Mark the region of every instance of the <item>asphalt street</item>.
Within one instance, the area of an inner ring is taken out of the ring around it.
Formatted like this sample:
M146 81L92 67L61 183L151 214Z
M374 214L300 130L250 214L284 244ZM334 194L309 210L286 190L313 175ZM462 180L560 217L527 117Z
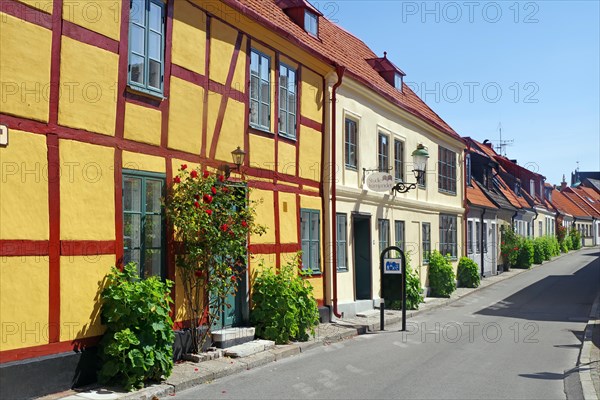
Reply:
M346 341L316 348L300 355L218 380L179 393L174 397L182 399L297 399L383 399L387 398L458 399L566 399L565 381L578 358L582 335L593 301L600 289L600 253L597 248L571 254L474 293L446 307L427 312L407 321L407 332L400 332L400 325L387 325L385 331L363 335Z

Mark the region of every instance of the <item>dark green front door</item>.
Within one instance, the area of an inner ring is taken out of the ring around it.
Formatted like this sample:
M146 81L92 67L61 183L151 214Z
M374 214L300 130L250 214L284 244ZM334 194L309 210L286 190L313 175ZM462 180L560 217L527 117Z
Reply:
M357 215L353 215L352 223L353 233L354 261L354 270L355 296L356 300L366 300L372 298L371 288L372 284L371 249L371 239L370 216Z

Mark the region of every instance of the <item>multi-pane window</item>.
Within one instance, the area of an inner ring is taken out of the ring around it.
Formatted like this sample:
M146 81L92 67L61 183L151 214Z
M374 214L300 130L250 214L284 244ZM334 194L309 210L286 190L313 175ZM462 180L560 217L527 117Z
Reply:
M431 251L431 230L430 223L422 222L422 254L424 263L428 263Z
M163 91L165 34L165 4L160 0L131 0L130 4L129 33L129 54L128 83L132 87L155 94L162 95Z
M402 81L403 81L402 77L403 76L398 73L395 73L394 76L394 87L399 90L402 91Z
M472 255L473 251L473 221L468 221L467 224L467 253Z
M481 247L480 249L481 241L480 243L481 237L481 226L479 221L476 221L475 224L475 239L474 237L475 245L475 251L476 253L480 253L481 251Z
M251 51L250 80L250 124L257 128L265 130L270 130L271 97L270 78L270 58L257 50L253 49Z
M440 146L439 145L438 156L438 190L444 192L454 194L456 194L456 153Z
M379 219L378 222L379 245L379 251L380 255L385 248L389 247L390 237L389 220L385 219Z
M306 31L314 36L318 36L318 16L314 13L308 10L305 10L304 23L304 27Z
M454 215L450 215L440 214L440 251L442 255L449 255L453 258L457 258L457 217Z
M297 102L296 89L296 70L281 63L279 70L279 133L284 136L291 138L296 138L296 106Z
M488 225L485 221L483 224L482 241L482 248L484 253L486 253L488 252L487 243L487 239Z
M357 122L351 119L347 118L345 120L345 166L354 169L358 168L357 167Z
M161 204L161 199L163 195L164 176L159 174L145 173L140 173L136 171L128 171L123 174L123 226L124 248L124 263L135 261L138 266L138 271L141 277L158 276L165 277L165 258L164 221Z
M302 250L302 268L305 270L310 270L314 273L320 273L320 214L319 210L305 209L301 209L301 228Z
M405 222L403 221L395 221L395 245L404 251L405 249Z
M467 154L465 158L466 177L466 181L467 185L471 186L471 159L470 154Z
M337 233L336 237L337 247L337 271L348 271L347 260L347 215L339 212L336 216Z
M538 221L539 238L540 237L544 236L543 235L543 225L542 221Z
M379 133L378 138L378 168L380 172L385 172L389 171L389 139L387 135Z
M404 167L403 162L404 144L401 140L395 139L394 142L394 176L396 181L404 181Z

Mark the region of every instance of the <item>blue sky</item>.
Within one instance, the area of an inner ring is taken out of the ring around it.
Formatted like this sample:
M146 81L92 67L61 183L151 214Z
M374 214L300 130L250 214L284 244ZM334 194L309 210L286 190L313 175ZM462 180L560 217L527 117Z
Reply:
M599 28L600 10L598 1L549 1L527 2L503 1L465 1L449 2L344 0L312 2L324 15L361 39L379 55L387 51L388 57L408 75L404 78L424 101L462 136L470 136L480 141L500 139L498 129L501 123L503 139L513 139L514 143L505 149L507 156L520 164L546 176L548 182L558 184L565 173L568 180L578 161L581 171L600 171L600 33Z

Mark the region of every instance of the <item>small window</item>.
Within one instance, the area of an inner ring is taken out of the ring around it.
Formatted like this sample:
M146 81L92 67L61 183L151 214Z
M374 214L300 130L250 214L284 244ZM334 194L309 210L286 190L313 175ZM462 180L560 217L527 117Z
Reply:
M308 10L305 10L304 23L304 29L309 33L314 36L318 36L318 16L314 13Z
M535 189L534 180L532 179L530 179L530 193L531 197L535 198Z
M389 241L390 233L389 224L389 220L385 219L378 219L379 247L379 251L380 255L385 248L389 247L390 239Z
M399 90L402 91L402 84L403 82L402 75L398 73L395 73L394 76L394 87Z
M302 249L302 266L303 270L310 270L314 273L320 273L320 214L319 210L305 209L301 209L301 227Z
M270 58L256 50L252 49L251 52L250 78L250 125L259 129L270 131L271 98L270 79Z
M438 187L439 191L451 194L456 194L456 153L439 146L438 155Z
M453 258L457 258L457 217L453 215L440 214L440 253L445 256L448 255Z
M470 154L467 154L465 158L466 177L466 181L467 185L472 186L471 181L471 159Z
M346 214L339 213L336 214L337 230L336 240L337 244L337 271L348 271L347 260L347 218Z
M404 251L405 249L405 222L403 221L395 221L395 245Z
M481 251L481 229L480 222L476 221L475 224L475 239L474 237L475 245L475 251L476 253L480 253Z
M472 255L473 251L473 237L472 239L473 233L473 221L468 221L467 224L467 253Z
M542 237L543 235L543 226L542 221L538 221L538 227L539 233L539 237Z
M429 258L431 253L431 234L430 223L422 222L422 251L423 263L426 264L429 262Z
M281 63L279 71L279 133L283 136L295 139L296 137L296 106L297 102L296 91L296 70Z
M347 168L356 169L357 167L357 122L351 119L347 118L345 120L345 164Z
M380 172L389 172L389 139L387 135L379 133L378 138L378 168Z
M488 224L484 222L483 224L482 241L482 248L484 253L486 253L488 252L487 243L487 234L488 230L487 229Z
M132 261L137 263L140 277L145 278L152 276L166 277L165 223L161 201L164 192L164 174L142 173L138 171L125 171L123 175L123 221L124 263Z
M395 139L394 142L394 175L396 182L400 182L404 180L404 166L403 162L404 158L404 144L401 140Z
M128 71L128 84L136 89L153 94L162 95L163 91L165 40L165 4L159 0L132 0L130 3Z

